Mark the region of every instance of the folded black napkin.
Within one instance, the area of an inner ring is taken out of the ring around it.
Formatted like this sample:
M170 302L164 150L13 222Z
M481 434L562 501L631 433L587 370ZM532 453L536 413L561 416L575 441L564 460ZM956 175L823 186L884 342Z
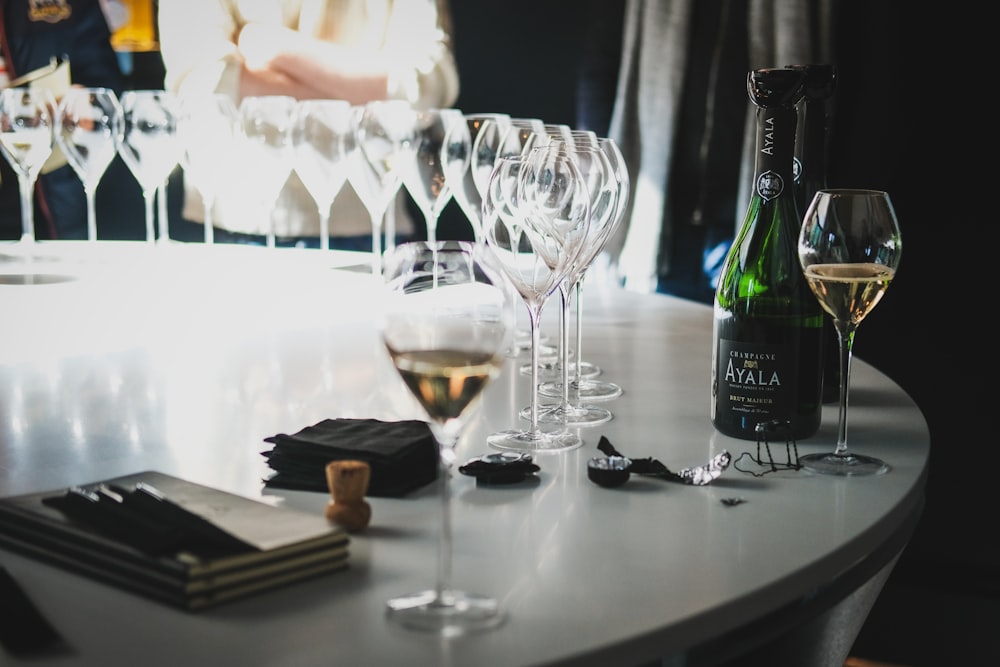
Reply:
M378 497L401 497L437 479L439 457L437 445L428 425L423 421L411 420L390 422L373 419L341 419L324 420L290 435L278 434L264 439L275 446L269 451L262 452L275 474L263 481L267 487L328 492L325 468L330 461L351 459L367 462L371 470L367 495Z

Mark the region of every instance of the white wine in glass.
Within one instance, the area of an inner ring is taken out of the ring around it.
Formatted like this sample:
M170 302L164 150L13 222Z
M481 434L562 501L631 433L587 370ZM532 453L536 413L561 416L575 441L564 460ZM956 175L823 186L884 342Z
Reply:
M403 243L386 254L383 275L387 285L381 327L381 336L391 359L404 382L426 414L439 448L439 472L441 520L436 584L432 588L396 597L387 601L389 620L408 628L435 633L448 638L495 627L504 619L496 598L453 588L451 580L452 543L451 524L450 475L456 457L455 450L473 408L487 383L499 374L504 363L503 349L511 324L503 278L483 245L455 241Z
M817 191L806 211L798 243L798 254L807 282L824 310L832 317L840 348L840 394L837 445L833 452L809 454L799 458L802 468L813 473L846 476L877 475L888 471L891 466L879 459L849 451L847 439L848 391L854 337L859 324L880 301L893 278L899 263L902 249L900 230L893 206L887 193L874 190L838 189Z

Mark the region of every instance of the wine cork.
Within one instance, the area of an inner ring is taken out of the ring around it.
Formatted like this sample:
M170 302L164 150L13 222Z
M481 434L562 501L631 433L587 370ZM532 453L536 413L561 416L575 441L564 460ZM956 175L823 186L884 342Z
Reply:
M325 517L350 532L362 530L369 524L371 516L371 506L364 499L370 479L370 466L365 462L354 460L331 461L326 467L327 484L332 497L325 510Z

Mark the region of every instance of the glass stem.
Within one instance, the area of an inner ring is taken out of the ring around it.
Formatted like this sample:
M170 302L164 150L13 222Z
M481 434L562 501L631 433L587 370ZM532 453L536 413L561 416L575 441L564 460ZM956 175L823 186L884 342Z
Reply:
M432 243L437 241L436 231L437 219L431 212L425 212L424 214L427 237L427 240Z
M87 187L85 192L87 207L88 231L88 239L91 241L97 241L96 210L96 194L93 187Z
M214 227L213 210L215 197L203 195L204 215L204 244L209 245L214 243Z
M167 198L167 181L164 181L157 189L157 193L159 232L158 240L163 241L169 241L169 235L168 213Z
M320 224L320 246L322 250L329 250L330 246L329 221L329 214L330 206L320 206L318 209Z
M155 243L154 208L154 202L156 194L156 188L151 188L144 192L144 197L146 221L146 229L147 243L151 244Z
M384 219L385 239L385 250L388 252L395 248L395 231L396 227L395 214L395 204L398 194L391 197L388 205L383 215Z
M568 413L568 409L570 405L569 372L570 363L569 356L569 326L571 287L564 282L559 287L561 301L560 324L560 367L562 390L562 399L563 411Z
M529 308L530 331L531 337L530 349L531 361L530 375L531 389L530 412L530 422L532 432L538 432L538 376L539 356L540 338L539 323L541 312L540 308L537 309Z
M268 232L266 236L266 247L272 249L276 248L276 238L275 213L276 208L277 210L276 202L272 202L271 208L268 214Z
M856 328L845 322L835 321L838 337L840 353L840 390L838 432L837 444L835 452L836 455L848 455L847 434L848 387L852 357L852 346Z
M35 183L35 179L28 176L19 176L18 179L21 203L22 230L21 241L25 243L33 243L36 238L34 225L33 206L33 192Z
M380 214L372 214L371 218L372 226L372 245L371 268L373 276L380 276L382 273L382 251L381 236L382 222L385 215L385 210Z
M579 396L580 387L582 383L582 366L583 362L582 351L582 306L583 282L584 276L582 273L575 284L576 309L575 334L576 365L575 370L574 389Z
M445 456L444 452L453 453L454 443L449 447L442 445L439 467L441 506L441 528L439 538L436 588L435 593L438 600L442 599L446 591L451 588L452 564L452 523L450 495L450 477L451 465Z

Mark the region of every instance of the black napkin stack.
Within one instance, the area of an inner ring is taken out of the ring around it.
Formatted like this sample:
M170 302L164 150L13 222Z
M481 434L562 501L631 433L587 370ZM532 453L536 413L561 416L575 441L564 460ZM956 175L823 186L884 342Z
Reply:
M285 489L329 492L326 479L326 465L331 461L348 459L366 461L372 469L367 495L378 497L401 497L437 479L439 457L437 444L427 423L415 420L389 422L372 419L325 419L324 420L290 435L278 434L264 439L275 446L269 451L262 452L275 474L264 480L265 486Z

